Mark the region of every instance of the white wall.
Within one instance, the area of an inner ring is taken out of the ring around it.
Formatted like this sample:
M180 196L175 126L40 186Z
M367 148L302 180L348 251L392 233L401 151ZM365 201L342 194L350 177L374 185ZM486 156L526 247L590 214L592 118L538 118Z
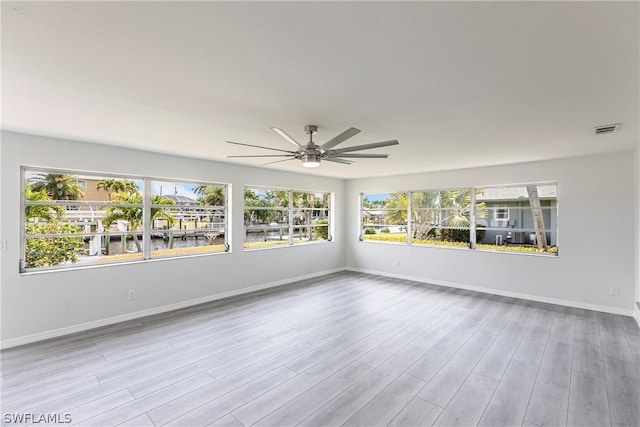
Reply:
M635 225L635 237L636 235L635 244L635 300L636 304L634 316L639 326L640 326L640 140L638 146L635 152L635 177L634 181L635 185L635 214L636 218Z
M152 312L161 307L176 306L189 301L202 300L266 284L283 283L297 278L344 268L343 180L334 179L178 157L100 145L7 132L3 132L0 148L1 160L1 202L0 238L7 241L8 249L0 253L2 341L4 347ZM232 253L76 270L18 275L20 198L20 166L34 166L109 173L143 175L161 178L223 182L232 184ZM328 191L335 192L335 242L247 252L242 249L243 229L243 188L245 184ZM136 301L128 301L126 292L131 289L136 289Z
M0 239L7 240L8 248L0 253L2 346L14 345L181 305L271 284L275 284L346 267L441 284L479 289L506 295L514 295L631 315L640 284L639 273L640 212L638 206L640 151L504 166L346 181L131 150L109 146L4 132L0 144ZM232 253L68 271L18 275L19 235L20 166L34 166L181 179L232 183L233 234ZM359 226L358 200L360 192L385 191L535 182L558 181L560 257L547 257L450 249L377 244L358 242ZM244 184L286 187L336 192L335 241L331 243L251 252L242 251L242 219L243 189ZM609 286L620 287L620 297L609 297ZM128 289L136 289L137 299L131 302L126 299Z
M622 152L613 154L492 167L347 181L345 187L346 217L346 265L350 268L434 283L484 290L498 294L519 296L587 308L595 308L628 315L632 314L635 296L636 234L635 230L636 198L634 179L635 153ZM545 181L558 181L559 225L559 257L475 251L463 249L421 247L363 242L358 241L358 193L446 188L481 185L526 183ZM610 297L610 286L620 287L620 296Z

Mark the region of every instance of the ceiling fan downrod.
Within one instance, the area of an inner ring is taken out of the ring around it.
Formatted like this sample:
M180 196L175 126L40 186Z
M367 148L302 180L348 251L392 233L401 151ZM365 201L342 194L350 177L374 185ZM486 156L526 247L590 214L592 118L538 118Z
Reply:
M307 148L306 152L301 154L300 158L304 167L314 168L315 167L319 167L322 159L323 154L323 150L313 142L313 135L317 133L318 126L314 125L305 125L305 133L309 135L309 141L306 148Z

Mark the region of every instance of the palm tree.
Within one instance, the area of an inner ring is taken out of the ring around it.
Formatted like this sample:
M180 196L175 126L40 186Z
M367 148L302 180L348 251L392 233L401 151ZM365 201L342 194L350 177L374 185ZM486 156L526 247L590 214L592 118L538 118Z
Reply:
M143 210L142 208L143 198L140 192L130 193L124 192L114 193L114 203L130 204L141 205L133 207L111 206L107 208L107 214L103 220L106 227L119 220L127 221L130 231L134 231L133 238L138 252L142 252L142 247L136 233L135 232L142 226L143 218ZM165 219L171 226L175 221L174 216L163 208L159 207L153 207L150 212L151 220L160 219ZM151 199L152 205L175 205L174 201L158 195L154 195Z
M413 226L413 238L425 239L437 235L442 241L450 237L452 229L467 229L470 225L470 204L471 196L469 190L451 190L449 191L411 192L411 203L412 207L411 218ZM406 224L408 208L408 193L392 193L384 206L387 210L385 212L385 221L389 224Z
M219 186L205 185L201 185L194 188L194 192L203 196L199 199L203 204L211 206L223 206L225 201L225 194L224 187Z
M56 200L79 200L84 198L84 189L79 183L76 177L64 174L41 173L32 177L28 181L32 191L37 192L44 190L51 199Z
M59 206L31 205L27 205L25 208L25 219L38 218L50 221L65 214L64 213L64 209ZM29 186L25 186L25 200L29 201L50 202L52 201L44 189L39 191L35 192Z
M386 200L384 204L384 208L389 209L384 212L385 220L386 224L396 224L401 225L406 224L407 220L408 200L407 193L390 193L391 198Z
M123 180L107 178L100 180L97 184L97 189L106 191L108 194L109 200L111 200L111 193L122 192L132 194L139 191L138 187L133 181L129 180Z
M536 185L526 187L528 194L534 225L536 237L536 243L539 250L547 251L548 249L545 230L544 220L537 187Z

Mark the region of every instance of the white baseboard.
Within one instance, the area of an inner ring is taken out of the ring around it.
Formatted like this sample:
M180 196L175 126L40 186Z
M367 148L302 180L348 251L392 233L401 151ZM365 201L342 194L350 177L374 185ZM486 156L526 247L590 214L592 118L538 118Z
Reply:
M345 270L408 280L435 285L468 290L509 297L572 307L634 317L638 320L638 308L635 312L632 310L626 310L612 307L596 305L567 300L552 298L495 289L436 280L432 280L424 278L397 274L374 270L346 267Z
M4 349L18 346L85 331L122 322L193 306L200 304L270 288L286 285L296 282L342 271L344 271L344 267L333 269L258 285L190 300L168 305L144 310L66 327L1 341L0 348Z
M609 307L519 293L466 285L462 284L428 279L373 270L348 267L338 268L263 284L199 298L104 319L84 323L1 341L0 348L5 349L67 335L131 320L193 306L221 299L284 285L346 270L356 272L409 280L441 286L470 290L497 295L560 305L597 311L634 317L640 328L640 308L636 304L634 310L626 310Z

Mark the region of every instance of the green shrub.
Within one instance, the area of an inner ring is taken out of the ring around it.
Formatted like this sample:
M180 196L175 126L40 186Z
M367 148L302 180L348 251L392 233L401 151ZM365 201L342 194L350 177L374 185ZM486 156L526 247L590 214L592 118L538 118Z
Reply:
M323 225L316 227L314 227L314 235L316 240L328 240L329 232L328 234L328 220L326 219L323 219L315 221L315 224L327 224L327 225Z
M466 229L438 229L434 228L430 229L427 235L428 240L438 240L452 242L470 243L470 230ZM484 238L486 233L486 229L478 227L476 230L476 242L481 242Z
M364 234L367 235L372 235L377 233L373 227L367 227L366 229L365 227Z
M407 243L407 233L389 233L381 234L367 235L366 232L363 238L364 240L377 241L397 243Z
M486 230L485 228L477 227L476 230L476 241L477 243L483 241L486 234Z
M47 266L53 266L69 262L74 263L78 261L79 252L84 244L83 237L70 237L54 237L26 239L25 244L25 267L29 268ZM41 234L51 234L74 233L78 232L79 227L68 224L61 223L56 220L44 223L28 223L26 226L26 235Z
M380 233L390 233L390 232L389 228L385 227L386 228L382 228L380 231Z

